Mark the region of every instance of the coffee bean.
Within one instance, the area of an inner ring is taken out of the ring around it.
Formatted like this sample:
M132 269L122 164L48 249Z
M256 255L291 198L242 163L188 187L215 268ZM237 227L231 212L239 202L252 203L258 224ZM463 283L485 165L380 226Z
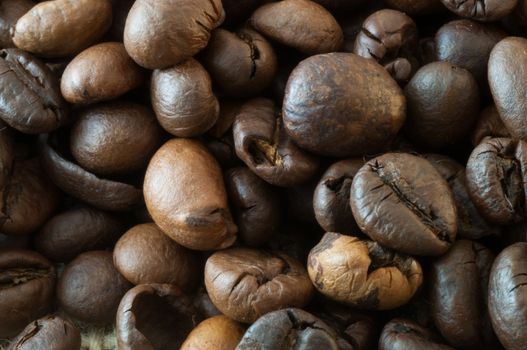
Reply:
M220 350L232 350L238 345L244 333L243 327L238 323L222 315L207 319L196 326L188 336L182 345L180 350L207 350L212 348Z
M423 349L438 350L454 350L454 348L444 344L438 336L434 334L429 330L410 320L404 319L394 319L385 325L379 340L379 350L419 350Z
M460 16L486 22L495 21L505 17L512 12L518 1L516 0L486 0L482 1L474 0L470 0L466 1L462 0L441 0L442 3L452 12Z

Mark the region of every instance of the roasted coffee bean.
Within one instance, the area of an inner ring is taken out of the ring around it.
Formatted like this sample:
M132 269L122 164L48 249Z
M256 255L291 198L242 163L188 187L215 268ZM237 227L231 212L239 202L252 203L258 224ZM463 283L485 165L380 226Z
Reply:
M489 312L494 330L503 346L508 350L519 350L527 347L527 335L523 330L527 324L527 307L525 303L525 291L527 271L527 243L517 243L506 248L496 257L490 273L488 304Z
M413 20L405 14L399 11L387 9L382 9L369 16L364 22L361 29L356 38L353 53L363 57L375 60L384 66L397 81L402 82L407 82L415 71L418 64L417 60L413 57L418 45L418 40L417 27Z
M285 1L274 2L264 5L257 9L252 15L249 22L258 32L281 44L297 49L297 50L310 55L337 51L342 44L343 38L343 33L338 23L332 15L323 7L310 0L283 0Z
M378 152L385 148L396 135L404 123L406 108L405 99L399 86L382 67L372 60L346 53L334 53L314 56L301 62L294 70L288 80L283 107L283 116L285 128L294 141L301 147L318 154L341 157L356 156Z
M277 231L280 221L281 212L279 195L275 188L268 184L253 173L252 171L245 167L239 167L228 170L225 176L226 186L233 209L238 229L238 235L242 242L250 246L259 246L267 242L272 235Z
M117 345L118 349L141 350L168 349L179 349L187 336L202 318L192 304L191 300L175 286L167 284L142 284L129 290L122 299L117 313L116 326Z
M159 123L168 132L179 137L192 137L201 135L211 128L217 120L219 115L219 103L212 90L211 80L209 75L199 62L192 58L176 66L161 70L154 71L151 83L151 102Z
M233 244L236 239L237 228L232 219L227 203L227 196L220 167L204 146L199 141L184 139L173 139L164 144L156 153L151 160L147 170L144 182L144 193L146 205L155 223L170 237L180 244L188 248L198 250L209 250L226 248Z
M359 232L359 229L353 217L350 205L350 189L354 177L365 162L360 159L357 158L339 161L328 168L318 183L313 196L313 204L315 216L317 221L322 228L328 232L353 233Z
M65 69L61 81L61 90L62 94L67 101L71 103L85 104L111 100L116 98L138 87L143 83L145 76L143 69L136 64L128 55L122 43L112 42L108 42L93 46L83 51L72 60Z
M403 253L415 255L440 255L446 252L454 241L458 230L456 204L448 184L431 164L424 159L413 155L402 153L387 153L366 163L355 176L351 189L351 205L354 217L361 230L371 238L385 246Z
M504 225L522 221L525 217L525 173L527 145L524 141L517 141L507 138L495 138L482 141L473 151L467 163L467 183L470 196L481 214L490 222Z
M28 250L2 248L0 252L0 279L1 283L0 294L0 338L7 338L13 337L23 330L26 325L34 320L47 314L50 310L52 305L55 286L55 272L52 264L38 253Z
M383 247L375 242L367 240L361 240L356 237L343 235L336 233L326 233L321 240L311 251L308 258L308 270L310 278L318 291L329 298L361 309L384 310L396 308L408 302L422 284L423 276L420 264L411 257L401 255Z
M280 114L276 110L272 100L257 98L249 101L242 106L233 125L233 130L236 154L253 172L272 185L290 187L304 183L314 176L319 166L319 160L314 156L304 151L295 144L284 128Z
M390 7L405 13L411 16L417 16L435 14L440 13L444 8L439 0L384 0L384 3Z
M480 96L477 82L469 71L446 62L434 62L420 68L407 85L404 90L408 105L408 117L405 126L405 131L409 138L424 147L437 150L454 145L464 139L473 127L477 119L480 109Z
M281 252L268 252L245 248L234 248L213 253L208 259L205 266L205 286L210 297L215 306L225 315L239 322L252 323L266 313L286 307L303 307L308 303L313 293L313 287L305 269L298 261Z
M465 168L460 164L449 157L437 154L426 154L424 156L434 167L448 183L453 195L456 204L458 219L458 227L457 236L469 239L479 239L486 236L492 235L497 236L500 232L498 227L490 225L481 215L473 203L469 194L469 190L467 186Z
M17 47L44 57L63 57L78 53L97 41L110 27L112 20L112 11L111 2L107 0L79 0L75 1L65 0L43 1L36 5L17 21L13 34L13 41Z
M113 257L115 267L124 277L135 285L153 283L170 284L177 285L181 290L189 291L195 288L200 272L198 257L191 251L181 246L167 236L154 224L149 223L135 226L126 232L119 240L114 248Z
M36 250L51 260L57 262L67 262L73 259L78 255L84 252L111 247L126 230L126 226L123 220L112 214L89 207L81 206L81 207L70 209L54 216L49 220L46 223L34 238Z
M499 20L505 17L513 11L518 1L519 0L441 0L442 3L451 11L457 15L481 21L488 22Z
M145 168L149 160L162 142L163 131L159 126L154 115L150 109L142 105L134 103L113 101L89 107L76 115L76 121L71 130L70 141L70 147L71 153L77 162L85 169L94 173L106 175L131 173Z
M232 350L236 348L244 333L244 328L238 323L222 315L207 319L196 326L188 336L180 349L183 350L207 350L211 349L224 350Z
M290 308L268 313L260 318L250 326L236 348L236 350L271 349L287 349L310 350L320 349L345 350L350 350L354 348L348 343L339 337L336 332L322 321L311 314L300 309L294 308Z
M0 118L10 126L24 133L36 134L49 132L54 130L67 122L67 106L60 93L59 80L44 63L31 55L19 49L5 49L0 51Z
M111 252L103 251L89 251L78 256L66 266L57 284L57 299L60 307L68 314L81 321L96 324L108 324L114 321L119 303L124 294L132 287L114 267Z
M0 3L0 48L9 48L14 47L11 34L12 29L16 24L17 20L29 11L35 4L32 0L5 0Z
M381 350L420 350L424 349L431 350L455 350L455 349L443 343L439 336L436 335L429 330L410 320L406 319L394 319L385 325L380 337L378 349Z
M81 337L79 329L70 321L54 315L50 315L32 322L13 340L7 350L26 350L45 349L68 350L79 350L81 347Z
M162 69L182 62L190 58L206 46L210 37L210 32L223 22L225 15L221 0L168 0L164 1L150 0L139 0L134 3L128 15L124 30L124 44L129 55L140 65L149 69Z
M487 310L488 283L490 271L494 256L486 247L478 243L466 240L461 240L454 243L451 250L431 264L430 279L430 293L431 311L434 318L435 324L447 342L458 349L496 349L497 341L494 335Z
M5 123L0 120L0 192L8 182L9 178L11 175L15 153L14 148L15 144L14 137L14 133Z
M472 144L475 146L479 145L483 140L488 137L493 138L509 138L510 134L500 117L496 108L494 105L491 105L482 110L480 114L479 118L473 130L472 135Z

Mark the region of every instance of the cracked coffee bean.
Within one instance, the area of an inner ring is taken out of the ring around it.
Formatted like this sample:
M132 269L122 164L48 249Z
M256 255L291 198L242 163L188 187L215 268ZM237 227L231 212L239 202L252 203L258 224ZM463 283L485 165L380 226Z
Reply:
M360 309L381 310L392 309L403 305L411 299L423 282L423 275L420 263L408 256L401 255L381 246L375 242L335 233L326 233L321 241L310 251L307 264L309 276L319 292L331 299Z
M394 319L386 324L380 336L378 350L420 350L424 349L431 350L455 350L455 349L445 344L440 337L436 335L429 330L410 320L401 318L397 319Z
M480 21L487 22L496 21L505 17L513 11L518 1L519 0L440 0L447 8L458 16L465 17Z
M232 350L236 348L244 333L244 329L241 324L232 320L225 316L219 315L206 320L197 325L188 336L180 349L183 350L207 350L211 349L222 350Z
M491 105L482 110L480 114L479 118L473 130L472 135L472 145L477 146L486 138L510 138L510 134L500 117L496 108L494 105Z
M406 254L427 256L444 254L455 240L458 228L456 204L448 184L427 160L410 154L402 153L387 153L368 162L361 168L354 178L351 190L351 205L354 217L360 229L372 239L387 247Z
M210 297L215 306L225 315L239 322L248 323L254 322L261 316L269 312L288 307L303 307L308 303L313 294L313 287L305 269L299 261L279 252L269 252L246 248L232 248L228 250L218 251L209 257L205 266L205 286Z

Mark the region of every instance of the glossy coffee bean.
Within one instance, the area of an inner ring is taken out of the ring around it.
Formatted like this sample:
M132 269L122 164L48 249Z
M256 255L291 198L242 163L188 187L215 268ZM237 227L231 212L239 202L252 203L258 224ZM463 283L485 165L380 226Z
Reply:
M439 0L385 0L384 3L388 6L405 13L411 16L417 16L435 14L440 13L444 8Z
M53 131L67 122L67 106L60 93L59 82L57 78L43 62L31 55L19 49L5 49L0 51L0 108L0 117L5 123L21 132L33 134Z
M424 147L431 149L439 149L454 145L464 139L476 122L480 108L480 97L477 82L469 71L446 62L434 62L420 68L404 89L408 104L408 117L405 127L405 131L409 138Z
M16 25L17 20L25 14L35 5L33 1L29 0L9 0L5 1L2 1L0 5L0 48L10 48L15 46L12 40L11 32L12 28Z
M457 348L464 349L496 349L497 341L494 335L487 310L488 283L490 271L494 256L486 247L476 242L465 240L460 240L453 245L450 251L432 263L430 275L430 298L432 315L436 326L448 343Z
M343 39L343 33L338 23L332 15L323 7L309 0L283 0L285 1L274 2L264 5L257 9L252 15L249 22L257 31L277 42L295 49L309 55L332 52L337 51L341 46Z
M221 24L226 16L220 0L170 0L166 1L148 0L135 1L128 15L124 30L124 44L129 55L140 65L149 69L162 69L182 62L193 56L206 46L210 37L210 32Z
M484 139L473 151L467 163L467 183L470 196L481 214L490 222L503 225L522 221L525 216L525 191L524 186L527 145L524 141L517 141L507 138Z
M404 256L382 247L378 243L336 233L326 233L321 240L311 251L308 258L308 273L317 290L330 299L363 309L382 310L392 309L403 305L409 301L421 285L423 280L423 275L420 264L411 257Z
M287 307L302 307L308 303L313 293L313 289L305 268L296 260L282 253L268 252L245 248L233 248L217 252L209 257L205 266L205 286L210 297L215 306L225 315L239 322L252 323L265 313Z
M55 272L52 264L42 256L34 251L18 249L5 249L0 249L0 273L2 284L0 291L0 337L5 338L13 337L23 330L26 325L36 319L43 316L49 312L52 305L55 286Z
M447 183L432 165L426 160L410 154L402 153L387 153L368 162L361 168L354 178L351 190L351 205L354 217L360 229L372 239L387 247L403 253L415 255L441 255L447 251L455 239L458 227L456 205L451 191Z
M465 17L485 22L489 22L499 20L505 17L513 11L518 1L519 0L484 0L486 1L470 0L466 1L460 0L440 0L447 8L458 16Z
M479 118L473 130L471 139L474 146L477 146L483 139L488 137L493 138L509 138L510 134L499 115L497 110L495 106L491 105L482 110L480 114Z
M285 127L295 143L312 152L328 156L344 157L375 153L382 150L396 135L404 123L406 110L405 99L400 88L383 67L371 60L347 53L334 53L314 56L301 62L292 72L287 84L283 107L283 118ZM361 101L360 105L355 101Z
M189 137L198 136L204 133L212 127L218 118L219 114L219 104L212 90L211 81L209 74L198 61L192 58L176 66L161 70L154 71L151 83L151 100L154 111L161 126L170 133L179 137Z
M75 1L63 0L44 1L36 5L17 21L13 34L13 41L17 47L40 56L49 57L63 57L78 53L97 41L109 29L112 19L112 9L110 0L81 0Z
M75 123L71 129L70 140L70 150L74 158L84 169L101 175L125 174L140 170L146 167L149 160L161 143L163 132L159 126L154 115L150 109L142 105L129 102L112 101L89 107L77 114Z
M137 225L126 232L119 240L114 248L113 259L115 267L127 280L134 284L162 283L177 285L181 290L191 291L195 286L200 273L198 257L191 251L181 246L167 236L153 223Z
M516 243L506 248L496 257L490 273L489 287L488 306L493 328L501 343L507 350L517 350L524 349L527 345L527 335L523 330L527 324L527 307L525 303L525 291L527 271L526 272L527 260L527 243Z
M57 284L57 298L59 306L68 314L78 320L89 323L102 325L111 323L115 317L120 300L131 286L115 268L113 264L111 252L103 251L89 251L78 256L66 266Z
M82 205L81 207L67 210L52 217L48 220L35 237L34 240L36 250L51 260L57 262L67 262L73 259L78 255L84 252L111 247L126 230L126 226L122 219L113 214Z
M147 208L155 223L170 237L180 244L188 248L196 250L209 250L226 248L233 244L236 239L237 228L232 219L227 203L227 195L220 167L212 156L199 141L185 139L173 139L164 144L156 153L151 160L147 170L144 182L144 195Z
M206 350L210 349L225 350L234 350L240 341L244 333L244 328L238 323L222 315L207 319L196 326L188 336L180 349L183 350Z
M237 167L227 171L225 175L225 180L229 198L233 208L235 218L238 228L238 235L241 241L250 246L259 246L267 242L277 230L280 223L281 212L279 195L276 189L261 179L246 167Z
M185 339L191 331L200 322L202 318L192 304L191 300L175 286L167 284L143 284L130 289L121 300L117 314L116 325L117 346L119 349L140 350L169 349L179 349Z
M455 349L443 343L440 338L429 330L410 320L400 318L398 319L394 319L385 325L380 336L378 350L420 350L424 349L435 350L455 350Z
M54 315L50 315L32 322L16 337L12 340L7 350L24 350L45 349L68 350L79 350L81 347L81 337L79 329L70 321Z
M83 51L72 60L65 69L61 81L61 90L62 94L67 101L71 103L85 104L111 100L116 98L138 87L143 83L145 76L144 72L128 55L122 43L112 42L106 42L91 47Z
M319 166L319 159L304 151L295 144L287 132L272 100L259 98L250 100L242 106L233 125L233 131L236 154L253 172L269 183L276 186L290 187L304 183L314 176Z
M350 191L352 182L355 175L363 165L364 161L358 158L338 161L328 168L322 176L316 187L313 197L314 214L319 225L327 232L356 233L360 231L353 217L350 204Z

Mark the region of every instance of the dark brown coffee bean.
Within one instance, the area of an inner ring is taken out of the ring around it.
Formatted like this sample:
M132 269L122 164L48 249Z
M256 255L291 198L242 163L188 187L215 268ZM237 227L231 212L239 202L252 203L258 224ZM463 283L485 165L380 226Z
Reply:
M494 105L491 105L481 111L479 118L473 130L472 135L472 143L475 147L487 137L494 138L509 138L510 134L500 117L496 108Z
M236 348L242 337L245 331L241 324L232 320L225 316L219 315L206 320L197 325L188 336L180 349L183 350L208 350L212 348L219 350L232 350Z
M313 293L313 287L305 269L298 261L282 253L267 252L246 248L233 248L217 252L209 257L205 266L205 286L210 297L215 306L225 315L239 322L251 323L268 312L291 306L296 307L302 307L308 303Z
M67 313L78 320L94 324L107 324L113 322L120 301L124 294L132 287L114 267L111 252L103 251L90 251L80 255L66 266L57 284L57 299L60 307Z
M429 330L410 320L400 318L398 319L394 319L385 325L380 337L378 349L381 350L421 350L425 349L430 350L455 350L455 349L443 343L440 338Z
M317 158L299 148L291 139L282 125L282 120L272 100L257 98L249 101L243 105L233 125L234 141L237 155L253 172L272 185L288 187L304 183L314 176L320 163Z
M17 337L13 339L7 350L29 350L42 349L65 350L79 350L81 347L81 337L79 329L70 321L57 316L51 315L37 320L30 323Z
M15 46L12 40L11 32L16 24L17 20L29 11L35 4L32 0L5 0L0 3L0 48L10 48Z
M122 220L113 214L101 211L93 208L83 206L78 208L67 210L53 217L46 223L35 237L34 241L36 249L45 256L55 262L67 262L73 259L78 255L84 252L111 247L126 230L126 226Z
M226 186L239 230L238 234L243 243L249 246L259 246L267 242L272 235L276 232L280 223L280 198L277 190L255 175L252 171L245 167L237 167L226 172L225 177Z
M441 0L442 3L452 12L462 17L465 17L481 21L488 22L499 20L505 17L512 12L519 0Z
M167 236L154 224L149 223L135 226L126 232L119 240L114 248L113 257L115 267L127 280L134 284L162 283L173 284L185 291L191 291L196 285L200 271L198 258L195 253L181 246Z
M456 205L451 191L447 183L430 163L424 159L413 155L402 153L387 153L368 162L361 168L354 178L351 190L351 206L356 221L361 230L374 240L387 247L403 253L415 255L440 255L446 252L455 239L458 227Z
M451 146L464 139L476 122L480 108L480 97L477 82L469 71L450 64L446 62L435 62L427 65L418 70L404 90L408 105L408 117L405 127L406 134L418 144L431 149L439 149Z
M161 70L154 71L151 83L151 99L153 108L160 124L168 132L179 137L188 137L199 136L211 128L217 120L219 115L219 104L212 90L211 80L209 75L199 62L192 58L176 66Z
M343 38L343 33L338 23L332 15L323 7L309 0L285 0L264 5L257 9L252 15L249 22L256 30L273 40L302 52L310 55L337 51L342 44Z
M344 157L375 153L381 150L390 143L404 123L406 107L405 99L399 86L382 67L375 62L352 54L341 53L312 56L301 62L293 71L288 82L283 107L284 124L287 131L298 145L312 152L328 156ZM355 101L361 101L360 105Z
M506 248L497 256L491 269L489 285L489 300L488 304L489 312L494 330L503 346L508 350L518 350L527 348L527 334L523 331L527 322L527 307L525 303L525 286L527 286L527 272L526 268L527 264L527 243L517 243Z
M124 31L124 44L129 55L140 65L149 69L162 69L182 62L193 56L206 46L210 37L210 32L223 22L225 15L221 0L170 0L161 2L156 0L140 0L135 2L130 11L127 18Z
M458 227L457 236L468 239L479 239L486 236L492 235L497 236L500 232L498 227L490 225L481 215L473 203L469 194L469 190L467 186L465 168L460 164L451 158L437 154L426 154L424 156L434 167L448 183L453 195L456 204L458 220Z
M61 90L62 94L67 101L71 103L86 104L115 99L125 93L138 87L143 83L145 76L145 72L128 55L122 43L112 42L106 42L91 47L83 51L72 60L65 69L61 81Z
M308 258L308 270L310 278L319 292L331 299L363 309L384 310L396 308L408 302L422 284L423 278L421 267L417 261L410 257L398 254L381 246L375 242L335 233L326 233L321 240L311 251Z
M495 103L500 116L503 122L512 136L516 138L523 139L527 138L527 123L524 118L527 111L527 104L525 104L524 97L527 92L527 72L524 68L527 63L527 39L515 37L508 37L496 44L491 52L488 64L488 80Z
M55 286L55 274L53 266L49 261L39 254L33 251L18 249L0 249L0 280L2 284L0 291L0 338L7 338L13 337L23 330L26 325L36 319L43 316L50 311L52 305Z
M4 122L0 120L0 191L4 188L8 181L11 175L15 153L14 149L15 145L14 136L14 132Z
M436 14L440 13L444 8L439 0L384 0L384 3L388 6L405 13L411 16L416 16Z
M313 196L313 204L315 216L318 223L325 231L330 232L350 233L351 234L359 232L359 229L353 217L350 205L350 190L353 179L357 172L365 164L363 160L357 158L339 161L328 168L318 183Z
M516 141L506 138L495 138L482 141L473 151L467 163L467 183L470 196L481 214L489 221L498 224L509 224L522 221L526 217L525 206L525 170L527 162L527 144L523 141Z
M198 250L209 250L226 248L233 244L236 239L237 228L232 219L227 202L227 196L220 167L212 156L202 144L195 140L181 139L173 139L164 144L156 153L151 160L147 170L144 182L144 193L146 205L155 223L170 237L180 244L188 248Z
M494 256L486 247L478 243L466 240L462 240L454 243L450 251L443 256L433 262L430 275L430 298L432 315L436 326L449 344L461 349L496 349L497 341L494 335L487 310L488 283L490 271Z
M396 80L401 82L405 82L409 80L416 69L418 64L417 60L413 57L418 45L418 40L417 27L413 20L405 14L396 10L382 9L370 15L364 22L361 29L356 38L353 53L363 57L375 60L385 67Z
M67 106L60 93L59 82L57 78L44 63L24 51L16 49L5 49L0 51L0 118L12 127L24 133L36 134L49 132L54 130L67 122Z
M71 128L70 145L71 153L77 162L85 169L94 173L106 175L131 173L145 168L149 160L161 143L163 132L151 110L145 106L134 103L113 101L87 108L77 115L75 125Z
M175 286L167 284L144 284L135 287L128 291L122 299L117 313L116 326L117 345L119 349L140 350L169 349L179 349L185 339L191 331L200 322L202 318L192 304L191 300Z
M40 148L41 161L44 169L55 184L61 189L68 194L100 209L104 210L121 211L130 210L142 200L142 194L140 190L133 186L122 182L102 179L89 172L65 158L54 149L54 140L50 140L46 137L41 137Z
M62 57L78 53L94 43L109 29L112 19L112 8L109 0L79 0L75 1L65 0L53 0L39 3L17 21L13 36L13 41L17 47L44 57Z

